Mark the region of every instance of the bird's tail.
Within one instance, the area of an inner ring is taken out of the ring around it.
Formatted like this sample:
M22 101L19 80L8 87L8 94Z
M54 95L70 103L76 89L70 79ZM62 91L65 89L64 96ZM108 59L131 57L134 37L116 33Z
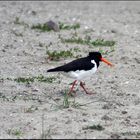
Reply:
M58 67L56 68L55 68L47 70L47 72L55 72L62 71L62 69Z
M49 69L49 70L46 71L48 72L55 72L57 70L53 69Z

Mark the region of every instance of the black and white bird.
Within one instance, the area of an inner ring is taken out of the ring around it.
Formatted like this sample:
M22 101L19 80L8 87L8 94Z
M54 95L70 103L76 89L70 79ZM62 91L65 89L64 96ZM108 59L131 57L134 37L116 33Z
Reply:
M89 77L94 74L97 70L100 64L100 61L102 61L111 66L114 66L109 61L102 57L101 53L99 52L89 52L89 55L86 57L80 58L66 64L52 69L47 70L47 72L61 72L74 79L75 79L70 90L68 94L71 94L71 91L72 93L75 85L78 81L80 82L80 86L83 88L86 93L86 94L90 94L85 88L83 83L82 80L83 80L88 77Z

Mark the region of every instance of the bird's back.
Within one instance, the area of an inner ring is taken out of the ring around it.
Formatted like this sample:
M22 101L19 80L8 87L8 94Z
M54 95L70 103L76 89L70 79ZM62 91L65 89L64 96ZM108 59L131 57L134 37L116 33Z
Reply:
M91 64L91 59L88 57L83 57L85 58L81 58L73 61L62 66L57 67L53 69L50 69L46 72L55 72L60 71L67 72L79 70L85 70L86 71L91 69L96 65L92 63Z

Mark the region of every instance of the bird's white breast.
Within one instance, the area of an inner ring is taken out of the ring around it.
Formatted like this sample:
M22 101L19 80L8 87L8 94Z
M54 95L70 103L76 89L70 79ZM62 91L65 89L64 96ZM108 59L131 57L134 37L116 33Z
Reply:
M90 70L81 70L71 71L66 74L67 73L63 73L64 75L68 76L77 80L81 80L85 78L89 77L97 71L97 66L94 60L90 60L92 61L90 62L94 64L94 67Z

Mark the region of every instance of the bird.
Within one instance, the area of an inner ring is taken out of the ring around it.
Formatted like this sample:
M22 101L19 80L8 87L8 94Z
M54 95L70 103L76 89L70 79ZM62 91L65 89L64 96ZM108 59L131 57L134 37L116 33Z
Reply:
M86 94L93 94L89 92L88 92L84 86L85 84L81 81L83 80L88 77L89 77L94 74L97 70L100 64L100 62L104 62L110 66L113 66L113 64L107 60L108 59L103 58L101 53L97 51L92 51L94 52L89 52L88 56L80 58L77 59L63 65L50 69L47 70L47 72L60 72L69 77L74 79L74 82L73 82L69 92L68 93L69 96L73 91L74 93L74 87L78 81L79 83L80 81L80 86L82 87Z

